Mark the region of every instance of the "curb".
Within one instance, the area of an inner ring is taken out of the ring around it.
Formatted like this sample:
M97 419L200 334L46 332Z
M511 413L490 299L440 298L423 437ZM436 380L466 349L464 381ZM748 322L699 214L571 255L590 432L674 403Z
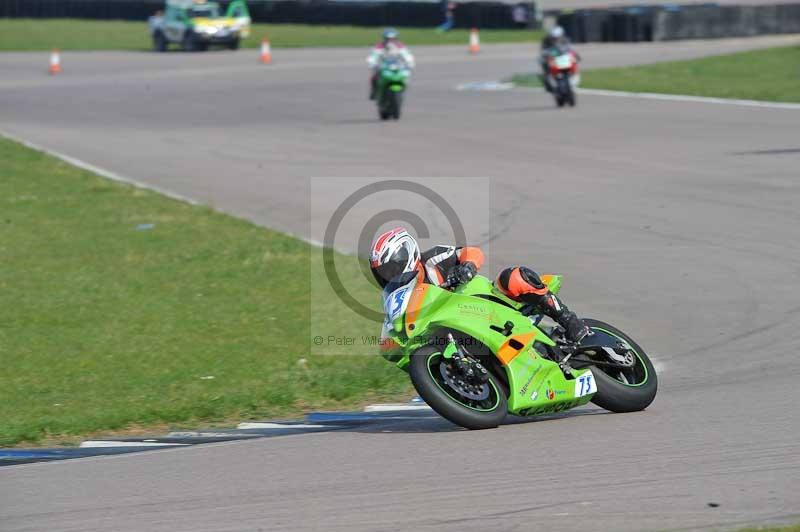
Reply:
M418 397L407 403L392 403L368 405L363 411L349 412L313 412L306 415L304 422L271 420L239 423L235 428L215 430L189 431L176 431L157 437L84 440L78 447L31 449L0 449L0 467L30 463L55 461L96 456L125 454L151 450L186 447L208 443L242 440L258 439L281 436L336 431L374 422L389 420L406 420L437 416Z

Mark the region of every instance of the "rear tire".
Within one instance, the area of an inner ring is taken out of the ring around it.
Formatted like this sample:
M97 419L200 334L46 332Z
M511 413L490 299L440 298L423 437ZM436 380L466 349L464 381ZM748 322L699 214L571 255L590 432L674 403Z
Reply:
M644 351L633 339L623 332L609 324L593 319L583 319L584 323L593 330L598 329L627 342L634 351L637 358L636 365L626 372L629 376L621 375L616 377L597 366L592 366L592 372L595 378L598 390L592 399L593 403L610 411L620 413L639 411L643 410L651 404L657 392L657 377L654 367ZM641 382L623 383L622 379L634 381L636 375L642 375Z
M490 373L489 380L486 384L489 388L489 395L485 401L488 406L481 408L477 406L469 406L458 401L454 396L456 392L440 380L440 365L444 359L440 353L441 349L433 346L424 346L410 356L409 372L413 385L424 401L435 411L443 417L456 424L465 428L475 430L493 428L497 427L505 418L508 410L507 399L503 386L497 378Z

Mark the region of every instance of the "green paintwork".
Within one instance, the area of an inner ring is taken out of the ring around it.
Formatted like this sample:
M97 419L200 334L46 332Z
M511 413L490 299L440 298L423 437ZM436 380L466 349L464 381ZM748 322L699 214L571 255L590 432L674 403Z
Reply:
M394 105L398 104L395 96L405 91L409 75L409 71L405 66L400 64L396 61L384 61L379 71L376 93L378 106L381 112L392 113Z
M492 353L497 354L500 347L510 339L491 326L501 330L506 322L512 322L514 326L511 337L532 333L532 337L504 369L509 383L508 412L517 415L534 415L558 412L588 403L593 394L576 397L576 378L589 373L588 369L574 370L569 378L565 377L558 364L542 357L533 347L534 342L555 345L549 337L518 311L520 304L509 299L495 289L491 281L479 275L470 282L451 291L428 285L412 330L406 323L405 311L384 329L384 337L396 341L397 347L381 354L402 368L407 368L411 354L425 344L431 336L441 329L449 329L461 332L483 343ZM561 276L554 276L550 284L557 290L561 285Z
M442 354L446 359L452 358L452 356L456 353L458 349L456 343L452 342L448 342L447 346L445 348L442 352Z

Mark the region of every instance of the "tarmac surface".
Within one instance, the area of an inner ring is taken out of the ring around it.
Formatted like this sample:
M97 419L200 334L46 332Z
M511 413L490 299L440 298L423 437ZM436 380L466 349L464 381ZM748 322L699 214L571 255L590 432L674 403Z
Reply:
M757 5L761 4L772 5L776 3L771 0L716 0L713 2L704 2L701 0L680 0L672 2L656 2L649 0L538 0L539 7L543 10L559 10L578 9L616 7L635 7L639 6L643 7L668 4L669 5L706 5L710 4L729 5ZM796 3L796 0L792 0L781 3L789 4Z
M383 423L345 430L52 463L11 466L0 469L0 530L462 530L692 530L800 520L800 430L797 345L800 341L800 186L800 111L681 101L659 101L581 94L577 109L556 110L549 95L529 90L455 90L458 86L532 69L533 47L501 44L470 58L463 48L422 48L402 120L381 124L368 100L364 51L348 49L276 51L274 65L259 66L252 51L162 55L108 52L64 54L64 75L46 77L46 54L0 54L0 130L139 181L181 194L272 227L319 241L328 216L354 183L404 177L439 190L462 217L471 240L487 248L489 275L514 262L565 275L564 300L580 314L605 320L632 334L654 359L660 380L659 396L646 412L618 415L595 409L551 419L509 424L492 431L467 432L437 418ZM587 67L643 63L798 42L797 36L760 39L580 47ZM433 238L446 238L448 231L429 204L386 200L386 208L407 208L430 220ZM336 247L355 250L355 235L370 210L361 205L344 225Z

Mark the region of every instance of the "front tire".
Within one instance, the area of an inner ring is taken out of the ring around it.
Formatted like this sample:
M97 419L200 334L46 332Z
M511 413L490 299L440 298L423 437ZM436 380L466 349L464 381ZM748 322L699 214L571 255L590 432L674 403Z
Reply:
M570 107L574 107L576 104L576 95L574 90L570 89L568 94L567 97L567 103L568 103Z
M401 115L402 99L402 92L392 92L391 116L395 120L399 120Z
M506 394L502 385L497 378L490 373L488 382L484 385L488 394L484 400L472 399L460 394L453 386L449 385L442 374L449 371L441 365L450 363L441 354L441 349L433 346L424 346L412 354L410 358L409 372L413 385L423 400L435 411L443 417L462 427L473 430L495 428L505 419L508 408Z
M598 390L592 399L593 403L612 412L621 413L639 411L643 410L651 404L657 392L657 376L652 363L642 348L631 338L625 333L611 325L598 320L590 319L583 319L584 323L594 331L610 335L627 343L633 349L636 359L635 365L628 369L623 370L601 366L592 366L592 372L595 378Z

